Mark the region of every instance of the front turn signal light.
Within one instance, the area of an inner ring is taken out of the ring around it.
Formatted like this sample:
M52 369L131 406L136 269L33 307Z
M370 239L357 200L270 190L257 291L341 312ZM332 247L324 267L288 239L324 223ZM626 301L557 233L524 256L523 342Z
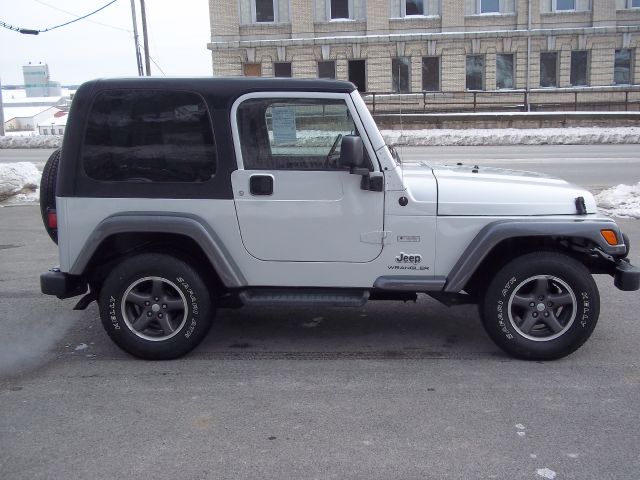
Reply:
M618 245L618 239L616 234L614 230L604 229L600 231L602 236L609 245Z

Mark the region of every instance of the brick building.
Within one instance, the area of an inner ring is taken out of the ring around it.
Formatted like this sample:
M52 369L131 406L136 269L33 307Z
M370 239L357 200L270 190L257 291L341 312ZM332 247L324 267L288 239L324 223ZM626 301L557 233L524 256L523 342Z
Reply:
M235 0L210 0L212 39L208 46L212 53L214 75L248 75L338 78L351 80L363 91L390 92L452 92L456 91L627 85L640 83L640 0Z

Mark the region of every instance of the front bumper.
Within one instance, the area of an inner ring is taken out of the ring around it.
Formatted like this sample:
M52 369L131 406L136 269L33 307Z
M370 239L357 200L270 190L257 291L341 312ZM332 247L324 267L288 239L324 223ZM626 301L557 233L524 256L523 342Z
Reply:
M41 274L40 279L42 293L48 295L53 295L60 299L69 298L87 293L88 287L88 283L82 277L61 272L59 268L56 267L45 273Z
M614 285L619 289L623 291L635 291L640 289L640 270L625 259L614 262L616 263L615 270L612 274L614 277Z

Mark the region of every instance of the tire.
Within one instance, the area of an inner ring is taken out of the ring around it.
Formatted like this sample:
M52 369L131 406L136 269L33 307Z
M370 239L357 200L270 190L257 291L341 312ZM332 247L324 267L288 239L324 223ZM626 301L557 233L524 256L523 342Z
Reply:
M110 337L122 350L136 357L153 360L173 359L184 355L196 347L205 336L212 322L213 310L209 292L201 276L189 263L169 255L157 253L147 253L125 259L110 272L102 286L99 297L100 314L103 326Z
M480 308L483 324L488 334L501 349L517 358L533 360L548 360L561 358L577 350L589 337L595 328L599 314L600 301L597 287L590 273L585 266L570 256L555 252L537 252L524 255L509 262L493 277L485 293Z
M48 234L54 243L58 244L57 229L49 228L47 214L50 209L56 210L56 184L61 152L59 148L51 154L44 167L40 184L40 207L43 223Z

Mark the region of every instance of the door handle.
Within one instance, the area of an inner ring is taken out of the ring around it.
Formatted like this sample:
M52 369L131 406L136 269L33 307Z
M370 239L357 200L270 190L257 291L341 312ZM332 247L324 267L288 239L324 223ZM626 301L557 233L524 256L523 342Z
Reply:
M254 175L250 177L250 191L251 195L259 196L258 195L264 196L273 195L273 185L274 181L273 176L269 175Z

